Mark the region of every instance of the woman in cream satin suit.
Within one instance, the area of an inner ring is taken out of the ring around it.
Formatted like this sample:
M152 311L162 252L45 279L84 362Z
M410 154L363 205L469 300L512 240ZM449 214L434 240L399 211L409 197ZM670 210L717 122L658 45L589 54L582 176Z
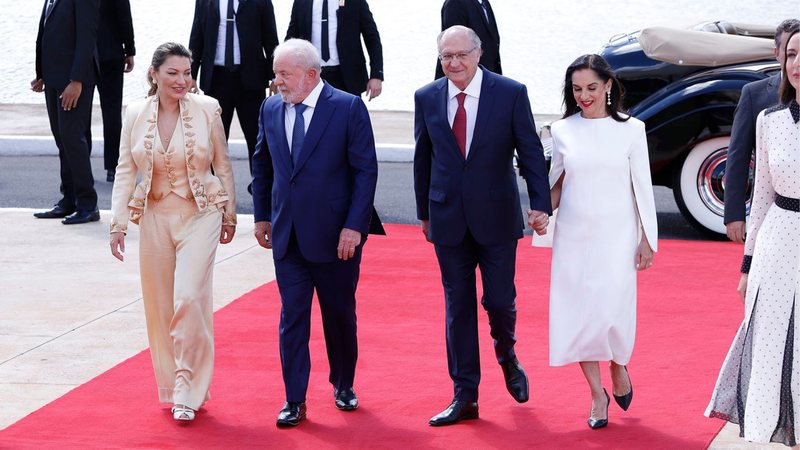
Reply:
M189 51L180 44L166 43L156 48L148 75L151 90L146 100L128 105L123 128L119 160L112 194L111 253L123 261L124 238L129 220L140 226L140 271L150 350L156 376L160 401L173 404L172 412L175 420L192 421L196 411L208 398L213 366L212 278L217 242L224 244L232 241L236 223L234 182L218 102L213 98L187 93L192 84ZM142 176L137 185L137 174Z

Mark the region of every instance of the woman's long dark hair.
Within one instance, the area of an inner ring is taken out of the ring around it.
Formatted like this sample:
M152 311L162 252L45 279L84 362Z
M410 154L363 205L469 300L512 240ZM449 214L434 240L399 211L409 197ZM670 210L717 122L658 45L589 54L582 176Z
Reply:
M568 68L566 72L563 91L564 119L581 111L574 96L572 88L572 77L575 71L586 69L590 69L596 73L601 80L605 83L612 79L611 90L611 105L606 105L606 109L609 115L615 120L619 122L624 122L628 120L629 116L623 117L619 114L623 112L624 89L608 63L602 56L595 54L589 54L578 57Z
M191 52L184 46L178 43L168 42L158 46L154 52L151 62L151 68L156 72L166 60L169 56L177 56L189 58L191 61L192 57ZM147 95L150 96L155 95L157 91L157 84L150 74L150 69L147 72L147 80L150 87L149 91Z
M789 81L788 69L786 66L788 59L788 44L792 37L800 33L800 30L796 29L788 36L784 44L784 60L780 62L782 70L780 91L780 104L789 104L792 100L797 98L797 91L794 86L793 87Z

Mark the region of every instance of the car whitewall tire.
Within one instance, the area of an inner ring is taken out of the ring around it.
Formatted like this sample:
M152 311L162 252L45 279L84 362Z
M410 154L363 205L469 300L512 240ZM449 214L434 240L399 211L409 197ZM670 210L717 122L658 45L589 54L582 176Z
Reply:
M692 225L702 230L724 235L726 228L723 222L724 206L724 181L725 167L730 136L723 136L714 138L698 143L690 152L684 161L678 173L674 185L674 195L680 210Z

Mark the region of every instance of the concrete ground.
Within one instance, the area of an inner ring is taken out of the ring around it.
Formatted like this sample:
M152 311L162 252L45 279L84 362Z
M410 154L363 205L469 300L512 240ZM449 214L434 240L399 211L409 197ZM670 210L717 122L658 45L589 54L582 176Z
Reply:
M146 348L147 344L138 274L138 227L130 227L125 263L111 258L108 247L109 211L103 211L100 222L70 227L68 240L64 234L64 226L57 220L34 220L30 208L0 208L0 226L5 236L0 247L0 400L0 429L6 427ZM257 286L275 279L271 253L257 246L252 236L252 216L240 216L236 236L231 244L220 246L216 257L214 292L216 310ZM0 155L53 154L54 149L44 105L7 105L0 105ZM413 142L413 114L406 112L371 112L373 127L385 160L395 158L408 160ZM762 446L738 439L738 428L727 425L709 448L746 450L784 447L779 445ZM241 130L234 123L231 138L240 153L243 148ZM98 139L102 134L99 109L93 115L93 136ZM537 123L554 118L537 116ZM241 271L242 267L257 267L262 269Z

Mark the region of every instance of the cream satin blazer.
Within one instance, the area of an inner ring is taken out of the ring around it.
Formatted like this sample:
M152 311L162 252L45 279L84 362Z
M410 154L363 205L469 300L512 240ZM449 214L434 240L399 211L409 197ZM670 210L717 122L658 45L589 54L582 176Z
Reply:
M236 210L235 189L232 166L227 151L227 143L220 115L221 110L217 100L211 97L187 93L180 102L180 125L184 134L185 162L190 185L194 199L200 211L213 207L221 207L223 214L223 225L236 225ZM127 106L120 144L120 152L112 194L112 213L111 232L127 232L128 221L138 224L147 205L153 173L153 153L155 146L158 106L158 96L151 96L142 101L133 103ZM141 181L137 184L136 179L141 172ZM212 165L215 175L211 172Z

